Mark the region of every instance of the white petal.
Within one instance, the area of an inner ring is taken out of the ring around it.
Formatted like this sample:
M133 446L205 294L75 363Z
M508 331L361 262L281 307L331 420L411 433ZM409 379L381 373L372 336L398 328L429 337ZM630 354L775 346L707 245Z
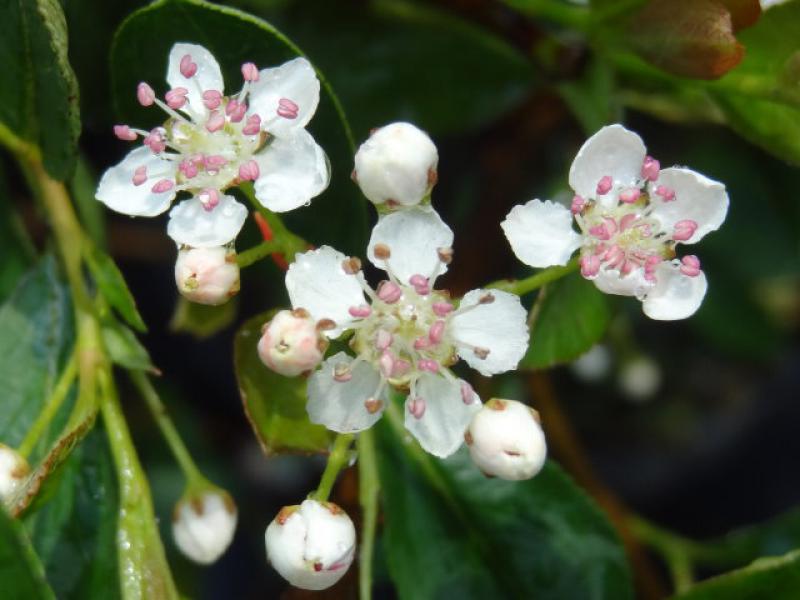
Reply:
M259 165L260 175L254 184L256 196L262 205L275 212L285 212L302 206L326 189L330 180L330 168L326 154L307 131L300 130L288 137L274 138L268 146L255 157Z
M458 310L450 322L448 330L456 342L459 354L471 367L488 376L514 369L524 355L528 347L529 335L526 319L527 315L517 296L503 291L478 289L468 292L463 298ZM479 305L461 314L458 313L465 308L479 304L479 300L489 292L494 298L493 302ZM480 358L474 351L475 347L490 351L485 358Z
M427 206L418 206L397 211L381 217L372 232L368 248L368 257L375 266L385 270L385 262L375 258L373 251L376 244L383 244L389 247L391 255L388 261L392 271L403 284L408 284L410 276L420 274L427 277L438 269L438 275L447 271L446 265L440 263L438 248L451 248L454 238L452 230L444 223L435 210Z
M221 195L219 204L210 211L205 210L200 200L196 197L183 201L172 209L167 231L169 236L178 244L204 248L222 246L235 239L245 222L248 212L246 207L231 196Z
M319 102L320 84L313 67L306 58L296 58L285 63L281 66L260 71L259 80L252 85L250 93L250 111L259 114L262 119L262 129L277 137L285 136L293 131L304 128L315 113ZM283 98L296 104L299 110L296 118L286 118L278 114L279 103Z
M175 189L160 193L151 192L153 187L160 179L169 179L174 181L177 167L173 162L158 158L148 147L140 147L130 152L119 164L106 170L101 179L95 197L116 212L133 216L156 216L167 210L176 194ZM134 185L132 180L136 169L144 165L149 178L139 186Z
M641 173L641 169L646 153L645 145L639 136L618 124L614 124L601 129L585 142L577 154L570 168L569 177L570 186L579 195L587 199L596 198L597 183L605 176L611 176L615 187L627 188L635 184ZM616 196L610 193L596 199L600 201L616 202Z
M572 215L569 209L557 203L535 199L523 205L518 205L513 208L501 225L515 255L524 263L530 266L539 268L567 264L573 252L581 245L582 237L572 229Z
M387 401L385 385L379 397L375 398L381 379L380 374L371 364L363 361L359 362L352 368L350 380L341 382L334 379L334 369L342 363L350 365L354 360L342 351L322 362L321 368L312 374L308 382L308 397L307 410L311 421L336 432L345 433L357 432L368 428L374 424L381 416ZM373 399L381 402L380 408L372 413L366 409L365 401Z
M175 43L170 51L166 78L170 88L184 87L188 90L187 98L188 102L181 110L191 116L196 120L203 119L208 112L203 103L202 95L205 91L214 90L224 93L224 82L219 65L213 55L205 47L195 44ZM191 56L192 60L197 66L197 72L190 78L184 77L180 70L180 65L182 58L187 55Z
M331 319L336 323L336 327L326 332L329 337L336 338L353 320L347 309L353 306L359 306L365 302L363 290L355 275L347 274L342 267L342 262L348 257L328 246L323 246L318 249L296 255L296 260L289 267L285 280L287 289L293 308L305 308L316 320Z
M653 214L662 224L663 229L670 235L675 224L682 220L694 220L699 226L690 239L681 243L690 244L695 243L708 233L718 229L725 219L730 201L724 185L689 169L677 167L662 169L658 181L651 188L663 185L675 190L674 200L666 202L656 194L651 194Z
M592 280L598 289L603 292L609 294L627 296L634 296L640 299L653 287L653 284L645 279L643 269L639 268L624 276L621 275L620 271L611 269L601 269L597 276Z
M680 272L677 260L670 263L663 263L657 267L655 274L657 283L647 295L643 302L643 311L648 317L658 320L676 320L686 318L694 314L701 305L707 289L707 279L702 271L696 277L689 277Z
M473 416L482 406L476 395L473 402L468 405L463 402L461 391L462 380L451 381L440 375L423 372L416 384L416 396L423 399L425 403L425 411L419 419L409 411L408 405L413 399L409 396L406 402L405 415L405 428L412 433L426 451L436 456L443 458L452 454L460 447L464 439L464 434Z

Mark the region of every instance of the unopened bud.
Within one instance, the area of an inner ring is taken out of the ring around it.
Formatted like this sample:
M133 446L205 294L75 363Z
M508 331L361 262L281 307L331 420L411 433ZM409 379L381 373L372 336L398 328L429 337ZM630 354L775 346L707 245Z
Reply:
M225 303L239 291L239 268L237 264L235 252L220 246L208 248L189 248L180 250L178 256L175 267L175 277L177 286L180 293L189 300L196 303L208 305L219 305Z
M322 590L334 585L347 571L354 557L356 545L355 528L347 514L335 504L308 499L298 506L284 507L267 527L265 541L268 560L281 576L296 587L309 590Z
M547 450L544 434L538 421L538 415L529 407L517 401L493 399L485 404L474 416L465 435L472 459L478 468L487 475L509 480L524 480L535 476L541 469L545 461Z
M175 543L184 555L199 564L211 564L221 556L231 543L237 522L237 508L230 495L222 490L210 489L195 495L186 494L176 505L173 514L172 530Z
M260 359L268 367L279 374L292 377L313 369L322 361L327 342L318 329L316 321L306 312L283 310L278 312L264 328L257 348Z
M377 130L359 148L355 157L354 177L365 196L374 203L379 205L388 202L409 206L418 204L430 191L436 180L436 172L438 161L438 153L436 147L428 135L410 123L399 122L387 125Z
M14 494L19 487L30 472L30 468L25 458L13 449L3 444L0 444L0 502Z

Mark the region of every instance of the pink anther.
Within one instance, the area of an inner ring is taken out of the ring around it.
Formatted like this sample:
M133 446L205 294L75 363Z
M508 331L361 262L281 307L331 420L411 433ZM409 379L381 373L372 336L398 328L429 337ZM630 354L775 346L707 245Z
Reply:
M571 206L571 210L572 214L578 214L585 208L586 204L586 200L579 195L575 195L572 200Z
M140 82L137 87L137 100L141 105L146 107L150 106L154 103L155 99L155 93L151 86L145 82Z
M260 173L260 169L258 163L254 160L250 160L240 165L238 173L239 173L239 178L245 181L254 181L259 178Z
M293 101L287 98L281 98L278 103L277 114L283 118L294 119L298 117L299 113L299 106Z
M351 306L348 310L349 314L355 318L366 318L370 316L372 312L371 306L364 304L357 306Z
M425 295L430 294L429 279L420 274L415 274L410 277L409 282L414 288L417 293L421 295Z
M426 336L416 338L413 344L414 349L419 350L425 349L430 347L431 343L430 339Z
M417 419L421 419L424 414L426 409L426 403L424 399L420 397L416 397L409 400L408 405L409 413Z
M652 157L650 156L646 156L641 167L641 176L646 180L651 181L655 181L658 177L660 170L660 162Z
M580 261L580 268L582 276L589 278L595 277L599 272L601 264L600 258L596 255L588 255L588 254L581 257Z
M417 360L417 365L420 370L429 372L434 373L438 373L440 367L439 363L435 360L431 359L423 359L425 358Z
M380 285L377 291L377 295L380 300L389 304L395 303L402 297L402 290L396 283L389 281L383 281Z
M187 54L181 58L179 69L182 75L186 78L190 78L196 74L198 67L196 63L192 59L191 55Z
M155 184L150 190L154 193L162 193L166 192L170 190L174 187L174 181L167 179L162 179Z
M258 81L259 77L259 71L255 64L251 62L246 63L242 64L241 69L242 75L245 81L253 82Z
M619 195L619 199L624 203L630 204L635 203L639 199L641 195L641 191L637 188L632 188L622 191Z
M675 199L675 191L671 188L663 185L659 185L656 189L656 194L662 198L666 203Z
M674 226L674 230L672 236L673 240L678 241L686 241L692 238L698 227L698 223L693 220L687 219L676 222Z
M461 394L462 400L464 404L468 405L472 404L475 400L475 394L473 389L471 385L466 382L461 382Z
M220 168L227 164L227 160L223 156L219 155L208 155L203 157L204 166L206 170L212 173L218 172Z
M208 212L212 211L220 202L220 198L218 190L211 188L207 188L198 194L198 198L202 205L204 210Z
M611 190L613 183L611 176L607 175L602 177L599 181L597 185L596 192L599 195L605 195Z
M224 127L225 123L225 116L221 112L217 111L213 111L210 115L207 121L206 126L206 130L212 133L220 130Z
M392 372L392 378L400 377L406 374L410 371L411 367L411 363L405 359L397 358L394 363L394 366Z
M395 362L395 358L391 351L384 350L378 360L378 366L380 371L384 378L390 378L394 369Z
M165 99L168 106L173 109L181 109L186 103L187 100L188 88L178 87L170 90L165 94Z
M375 339L375 345L378 350L383 351L390 347L394 340L392 333L384 329L380 329L376 332Z
M593 236L601 240L606 241L610 240L618 231L618 227L616 222L614 219L606 217L603 221L603 223L590 228L589 233Z
M441 342L443 338L445 330L445 322L441 320L436 320L430 328L428 336L432 344L437 344Z
M696 255L686 255L681 260L680 272L689 277L696 277L701 273L700 262Z
M132 141L136 139L137 135L134 131L132 131L128 125L120 124L122 125L115 125L113 129L115 135L118 139L128 141Z
M199 170L197 164L193 161L189 159L184 159L179 165L179 171L188 179L194 178L198 173Z
M160 130L157 128L150 131L148 135L144 137L143 144L149 147L153 153L157 154L163 152L166 148L166 143Z
M260 133L261 125L261 117L257 114L253 114L248 117L245 125L242 129L242 133L245 135L257 135Z
M243 103L236 103L236 106L229 112L226 111L229 116L230 121L234 123L238 123L243 120L247 112L248 107L246 103L242 102Z
M132 178L132 182L135 186L139 186L145 183L148 178L147 173L147 167L143 165L135 168L134 174Z
M333 379L338 382L346 382L352 379L352 372L349 365L346 363L340 363L334 366L333 373Z
M440 317L444 317L453 311L454 308L453 305L447 302L434 302L432 305L432 309L435 314Z
M210 110L214 110L218 108L221 104L223 96L221 92L217 90L207 90L202 93L203 102L206 108Z
M614 268L619 268L619 267L625 259L625 253L621 247L615 244L607 250L603 256L603 261L607 262L609 267Z
M620 218L619 223L619 231L623 232L629 227L637 220L638 216L633 213L629 213Z

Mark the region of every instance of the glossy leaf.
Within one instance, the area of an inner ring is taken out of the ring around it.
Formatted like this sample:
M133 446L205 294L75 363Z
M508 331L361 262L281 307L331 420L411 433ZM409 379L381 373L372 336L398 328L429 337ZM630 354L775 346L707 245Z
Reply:
M409 120L433 135L476 129L493 121L523 101L534 85L535 74L525 56L501 38L454 15L420 3L395 0L360 3L304 0L293 4L283 17L286 31L295 37L333 83L342 100L359 142L365 139L370 129L398 120ZM352 160L338 168L353 168ZM351 186L352 194L360 194L355 187Z
M167 116L156 108L145 110L137 104L135 90L139 81L149 81L160 96L166 91L165 77L169 50L176 41L202 44L215 56L222 68L228 93L237 93L242 83L240 68L243 62L252 61L262 68L276 66L301 54L300 50L280 32L268 23L244 12L198 0L159 0L134 13L123 22L115 35L111 53L112 85L119 117L126 122L149 128L163 122ZM321 75L323 86L320 105L308 128L329 156L332 166L332 179L328 190L312 201L310 206L301 208L287 215L287 221L293 230L315 243L330 243L348 253L362 252L366 239L366 205L349 179L352 168L353 144L349 126L331 88Z
M464 450L442 463L427 456L438 483L432 485L385 422L379 426L379 466L384 506L385 548L389 570L401 600L513 598L561 599L565 598L624 599L633 597L630 576L622 546L608 522L600 511L555 464L549 462L536 478L521 483L485 478L472 463Z
M262 327L271 317L271 313L265 313L247 320L237 332L234 343L234 361L237 378L245 412L264 451L267 455L286 452L302 452L307 453L326 452L333 437L323 426L310 423L306 410L306 380L302 377L289 378L275 373L269 369L260 361L256 350Z
M0 505L0 597L10 600L33 600L56 599L55 595L46 582L42 565L35 553L21 523L11 518Z
M91 247L87 253L87 260L93 279L106 300L123 318L131 326L141 332L146 332L147 328L137 309L135 300L113 259L96 247Z
M117 569L116 534L118 502L117 484L109 449L102 429L94 429L70 457L62 472L60 484L50 500L43 508L24 519L33 543L46 568L47 579L59 598L78 600L84 598L118 598L120 594Z
M534 310L534 320L531 326L531 339L528 351L520 364L522 368L545 368L573 360L591 348L603 335L610 319L610 314L606 298L593 284L577 274L573 274L549 285L542 292L545 296Z
M796 597L800 586L800 550L796 550L780 557L761 558L744 568L730 572L697 584L684 593L675 596L675 600L754 600L764 598L775 600L789 600Z
M80 125L77 82L68 61L66 21L58 0L11 0L3 4L3 17L0 21L0 64L4 65L0 72L0 130L7 128L11 135L40 149L45 167L54 178L64 180L69 177L74 167Z
M18 445L35 419L58 377L60 366L71 347L74 336L71 303L66 287L59 279L55 260L50 256L41 261L21 279L15 291L0 309L0 364L0 379L3 383L3 391L0 395L0 440L11 446Z
M105 348L110 359L115 363L127 369L157 372L151 361L149 354L131 329L113 319L109 319L102 324L101 332Z

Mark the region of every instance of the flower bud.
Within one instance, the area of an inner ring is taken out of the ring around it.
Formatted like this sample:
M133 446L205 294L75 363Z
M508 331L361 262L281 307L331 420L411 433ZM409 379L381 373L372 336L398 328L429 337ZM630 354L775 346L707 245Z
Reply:
M177 286L180 293L189 300L196 303L208 305L219 305L225 303L239 291L239 269L234 251L228 250L225 246L206 248L186 248L179 251L175 267L175 277Z
M354 525L346 513L335 504L307 499L300 505L284 507L267 527L265 539L268 560L280 575L296 587L309 590L322 590L334 585L346 572L354 558L356 542Z
M374 132L369 139L360 146L355 157L355 168L353 175L361 190L368 199L377 205L384 204L410 206L418 204L429 193L437 178L438 151L436 147L428 135L410 123L399 122L387 125Z
M263 363L272 370L282 375L293 376L312 370L322 361L324 353L327 348L327 341L321 334L314 319L304 309L297 309L292 311L286 310L279 311L270 322L265 325L262 336L258 343L258 353Z
M30 469L28 464L24 457L8 446L0 444L0 501L10 497L19 487L29 473Z
M509 480L522 480L531 478L540 471L545 461L547 450L544 434L538 421L538 413L523 403L511 400L491 399L474 416L465 435L465 439L473 461L487 476L494 476Z
M199 564L209 564L215 562L230 545L237 522L237 509L231 496L223 490L213 489L194 495L187 494L176 504L173 514L172 530L175 543L184 555Z

